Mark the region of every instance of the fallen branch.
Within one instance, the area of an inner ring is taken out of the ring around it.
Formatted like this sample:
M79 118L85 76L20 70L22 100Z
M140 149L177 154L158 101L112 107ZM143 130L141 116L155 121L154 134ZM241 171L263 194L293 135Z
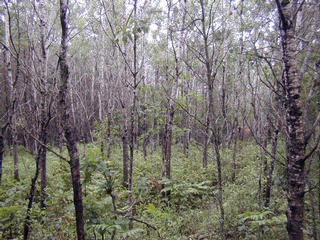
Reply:
M159 239L163 239L162 238L157 228L157 227L154 226L149 223L139 219L133 218L135 217L130 217L129 220L135 221L146 225L148 228L151 228L157 232Z

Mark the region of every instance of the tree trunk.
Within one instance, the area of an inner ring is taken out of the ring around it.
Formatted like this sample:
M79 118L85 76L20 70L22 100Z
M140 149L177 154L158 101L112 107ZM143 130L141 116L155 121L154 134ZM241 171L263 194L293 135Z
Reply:
M50 111L50 106L46 107L47 85L47 50L45 36L45 23L44 19L45 14L44 10L45 10L44 2L45 1L41 0L39 6L40 18L40 37L41 49L42 57L40 67L41 65L40 92L41 96L40 97L40 128L39 139L43 144L47 145L48 125L50 121L50 115L49 117ZM44 208L45 206L47 179L47 158L46 160L47 149L42 146L38 146L43 148L39 157L39 161L41 174L41 207Z
M222 179L222 175L221 160L220 153L219 144L215 139L214 151L215 149L216 160L218 172L218 200L220 212L220 220L219 218L220 225L220 231L221 239L224 240L226 239L224 228L224 216L223 197Z
M16 71L17 69L16 75L16 79L14 83L13 81L12 70L12 66L10 54L9 49L10 45L9 41L11 32L11 24L9 12L9 8L7 2L5 2L6 5L4 26L5 30L4 38L5 44L4 59L4 63L6 67L6 72L5 76L6 80L6 89L7 95L6 99L7 105L7 111L10 127L11 125L11 131L13 151L14 175L14 179L19 180L18 156L17 137L16 125L15 108L15 95L14 86L18 79L19 71L20 68L19 63L19 54L20 50L16 51L17 57L16 55L17 62ZM19 37L20 42L20 31L18 31Z
M126 115L124 115L123 123L122 138L122 144L123 162L123 186L128 189L128 183L129 185L128 178L129 180L128 173L129 158L128 151L128 133L127 124ZM124 109L123 111L125 111Z
M108 115L107 118L108 118L107 123L108 127L107 125L107 150L106 148L107 152L107 159L109 159L111 154L111 126L112 128L111 123L112 125L111 117L112 119L111 113L106 114Z
M233 131L233 152L232 156L233 162L232 181L234 182L236 177L236 170L237 166L236 162L237 148L238 132L238 121L236 117L234 126Z
M24 228L23 239L26 240L28 239L31 225L31 212L34 200L35 193L36 189L36 184L39 174L40 170L39 165L40 160L40 156L42 156L42 153L41 153L44 148L42 146L38 145L38 150L36 160L36 169L35 174L31 181L30 193L29 194L27 210L27 214L25 219Z
M68 34L67 15L67 11L68 7L65 0L60 0L60 18L62 31L61 44L61 50L59 58L60 69L61 85L59 91L59 109L61 116L61 122L62 128L64 132L65 137L70 159L69 164L70 164L72 181L74 197L74 201L76 220L76 227L78 240L84 240L85 238L83 208L82 193L80 175L80 165L78 149L77 148L74 133L74 129L71 122L70 115L71 112L70 105L67 101L68 89L69 73L69 69L67 61L67 42Z
M277 147L277 143L279 130L280 129L276 128L273 133L272 140L272 149L271 154L272 154L270 162L269 170L267 178L266 192L265 203L265 207L269 207L270 201L271 192L272 184L272 179L274 167L274 161L276 157Z
M38 155L40 168L41 174L41 189L40 193L41 197L41 208L44 208L46 205L45 201L46 199L46 194L47 178L46 169L47 171L46 164L46 158L47 150L44 146L40 145L37 146L40 148L42 148L42 150L37 153L41 155L39 157ZM46 145L47 143L47 128L49 120L47 120L48 122L40 124L42 125L40 132L41 130L41 135L39 139L42 143Z
M206 123L206 125L204 139L203 156L203 168L206 168L208 164L208 148L210 141L211 136L210 135L210 124L209 115L208 117L209 113L207 110Z
M15 180L19 180L20 179L19 174L19 164L18 151L17 134L16 125L15 114L13 114L11 120L12 118L12 133L12 140L13 150L14 168L14 178Z
M281 22L280 28L283 53L283 60L285 71L285 78L284 85L286 97L286 102L285 106L286 112L286 120L288 133L288 137L286 141L287 157L287 177L288 191L287 198L288 202L287 221L287 229L289 237L289 240L303 240L304 202L305 176L304 177L305 155L305 150L304 129L302 115L302 104L300 95L301 89L301 81L299 78L296 59L297 45L295 37L295 23L296 14L290 2L285 0L282 1L276 0L279 15Z
M166 178L171 179L171 155L172 135L172 128L174 112L174 108L171 104L171 101L169 100L165 118L165 123L163 140L162 147L162 167L161 176Z

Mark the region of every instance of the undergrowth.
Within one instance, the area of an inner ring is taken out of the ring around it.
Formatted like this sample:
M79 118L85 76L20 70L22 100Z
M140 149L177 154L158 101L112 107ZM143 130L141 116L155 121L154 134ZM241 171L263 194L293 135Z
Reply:
M87 239L186 239L219 239L219 226L220 216L217 197L217 171L215 162L212 156L207 169L202 168L202 150L192 145L187 156L182 153L182 146L178 145L173 146L172 155L172 179L161 179L160 175L161 161L161 152L159 148L144 158L142 150L136 150L134 161L134 181L133 194L135 203L133 207L134 213L134 228L129 231L128 202L128 192L122 185L122 148L114 146L109 160L102 156L98 144L80 145L81 156L83 196L86 224ZM232 151L228 149L223 150L221 154L223 174L223 204L225 211L225 230L227 239L287 239L285 224L286 220L285 214L286 206L285 190L283 186L285 177L285 172L282 166L276 164L270 208L264 208L263 203L258 191L259 164L260 150L254 144L242 142L237 155L236 181L231 180L232 166ZM44 210L39 208L39 183L37 187L35 203L32 212L32 226L31 239L75 239L75 223L72 188L68 164L51 153L48 153L47 161L48 169L47 206ZM20 160L20 181L13 181L12 158L7 151L4 163L3 181L0 190L0 239L22 239L22 233L30 184L35 170L35 161L33 156L22 148L19 152ZM158 190L155 186L160 183L163 188ZM267 181L263 177L263 185Z

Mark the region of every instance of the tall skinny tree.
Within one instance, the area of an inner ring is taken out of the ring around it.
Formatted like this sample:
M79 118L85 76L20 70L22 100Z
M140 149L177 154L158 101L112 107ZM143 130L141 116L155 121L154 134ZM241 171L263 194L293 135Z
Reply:
M60 18L62 31L61 40L61 47L60 51L59 60L61 83L59 91L59 109L61 120L61 126L63 130L65 137L70 159L69 162L71 170L72 183L73 187L74 198L74 202L76 218L76 227L78 240L84 240L85 238L83 208L82 193L80 175L80 167L79 154L76 143L74 131L74 127L71 120L70 115L71 110L70 105L67 98L68 94L69 70L67 59L68 43L67 45L68 37L68 26L67 21L68 3L64 0L60 0Z

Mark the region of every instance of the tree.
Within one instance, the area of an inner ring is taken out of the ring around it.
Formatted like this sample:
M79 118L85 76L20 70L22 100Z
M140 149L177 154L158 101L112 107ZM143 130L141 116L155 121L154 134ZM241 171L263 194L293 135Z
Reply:
M286 145L287 153L287 180L288 190L287 199L288 203L287 220L287 229L290 240L296 240L303 239L304 205L305 186L306 182L305 177L305 161L311 155L306 153L306 149L308 141L308 136L303 118L303 110L301 97L302 77L301 73L298 68L297 59L297 38L296 33L297 15L304 2L300 3L296 0L291 1L285 0L276 0L277 9L280 21L280 30L283 58L283 62L285 74L284 80L282 83L286 100L285 104L287 131Z
M77 234L78 240L84 240L85 238L84 222L83 209L82 192L80 174L80 168L79 153L77 148L73 126L70 117L70 106L68 100L68 96L69 68L67 59L68 43L68 25L67 21L68 5L64 0L60 0L60 8L61 36L61 47L59 57L60 72L61 84L59 91L59 107L61 116L61 126L64 132L65 137L70 159L69 161L71 173L74 197L74 201L76 220L76 224Z

